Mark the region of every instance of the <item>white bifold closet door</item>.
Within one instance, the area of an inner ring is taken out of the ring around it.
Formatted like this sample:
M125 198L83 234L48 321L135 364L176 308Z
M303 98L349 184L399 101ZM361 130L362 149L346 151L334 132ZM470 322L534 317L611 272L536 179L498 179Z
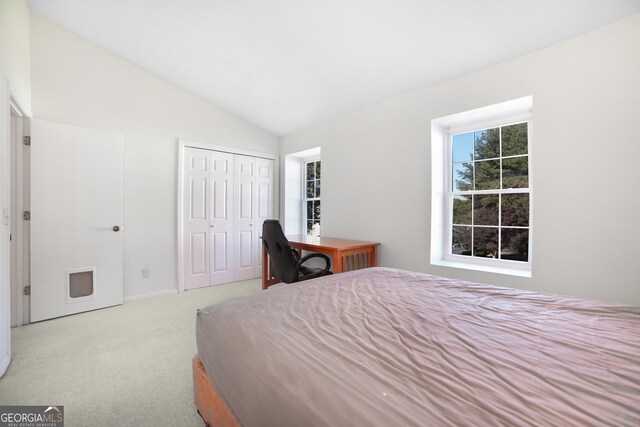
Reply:
M235 155L234 164L235 193L234 210L236 226L234 230L236 241L236 280L244 280L261 276L262 259L261 254L261 234L263 221L273 217L273 160L264 159L247 156Z
M188 289L261 277L261 249L260 234L264 220L273 216L273 182L274 164L272 160L203 149L186 147L183 168L183 222L184 286Z
M186 148L183 169L184 173L183 236L185 284L185 288L195 288L233 281L234 277L231 259L233 250L233 154L191 148Z

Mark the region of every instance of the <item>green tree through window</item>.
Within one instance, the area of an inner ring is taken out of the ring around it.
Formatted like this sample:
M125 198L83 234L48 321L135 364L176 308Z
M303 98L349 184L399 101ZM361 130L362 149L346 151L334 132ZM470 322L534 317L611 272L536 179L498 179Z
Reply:
M452 135L451 142L451 242L450 254L454 255L480 257L525 262L529 262L529 220L530 204L528 158L528 123L524 122L486 129Z
M320 236L321 203L320 205L321 187L321 161L310 161L305 164L305 206L306 228L306 235Z

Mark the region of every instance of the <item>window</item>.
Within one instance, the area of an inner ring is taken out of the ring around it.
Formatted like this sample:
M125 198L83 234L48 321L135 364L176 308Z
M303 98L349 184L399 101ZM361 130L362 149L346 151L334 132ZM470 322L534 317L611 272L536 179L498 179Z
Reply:
M528 123L524 122L450 135L451 173L449 199L449 231L451 236L449 253L453 255L477 257L524 262L529 262L529 205L528 152Z
M321 187L321 160L309 161L304 163L304 169L305 183L304 190L305 194L303 206L306 229L306 235L319 236L320 232L321 204L320 205Z
M432 144L440 144L440 148L432 147L434 173L432 199L432 260L434 264L529 276L531 269L531 187L530 160L531 126L531 97L527 97L529 107L524 113L522 99L436 120L432 124ZM435 164L439 161L445 170ZM438 172L442 178L436 179ZM523 274L513 271L528 272Z
M284 190L281 195L284 203L281 220L286 235L306 235L310 220L312 228L315 221L320 222L320 208L318 203L317 210L317 216L314 212L313 201L320 201L321 155L321 147L315 147L305 150L288 154L284 158ZM312 183L313 193L307 196L307 182ZM310 200L310 214L307 213L307 204ZM319 224L315 231L320 233ZM309 167L310 177L306 176ZM316 193L316 179L318 188Z

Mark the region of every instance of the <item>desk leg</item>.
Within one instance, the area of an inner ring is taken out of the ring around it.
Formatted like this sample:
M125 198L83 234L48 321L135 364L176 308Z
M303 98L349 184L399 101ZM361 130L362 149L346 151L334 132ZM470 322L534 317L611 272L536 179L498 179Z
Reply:
M267 288L267 283L270 277L269 276L269 259L268 255L263 243L262 248L262 288L263 290Z
M333 259L333 272L337 274L338 273L342 273L343 271L343 260L342 253L338 251L332 251L331 255Z

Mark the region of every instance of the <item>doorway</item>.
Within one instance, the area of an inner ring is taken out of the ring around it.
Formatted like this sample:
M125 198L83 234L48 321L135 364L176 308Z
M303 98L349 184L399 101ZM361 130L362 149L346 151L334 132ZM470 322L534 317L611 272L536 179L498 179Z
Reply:
M30 316L29 307L29 241L30 230L29 221L25 220L25 212L29 212L29 175L30 155L29 151L30 137L30 122L25 112L14 97L10 96L10 191L10 297L11 327L21 326L29 323Z

